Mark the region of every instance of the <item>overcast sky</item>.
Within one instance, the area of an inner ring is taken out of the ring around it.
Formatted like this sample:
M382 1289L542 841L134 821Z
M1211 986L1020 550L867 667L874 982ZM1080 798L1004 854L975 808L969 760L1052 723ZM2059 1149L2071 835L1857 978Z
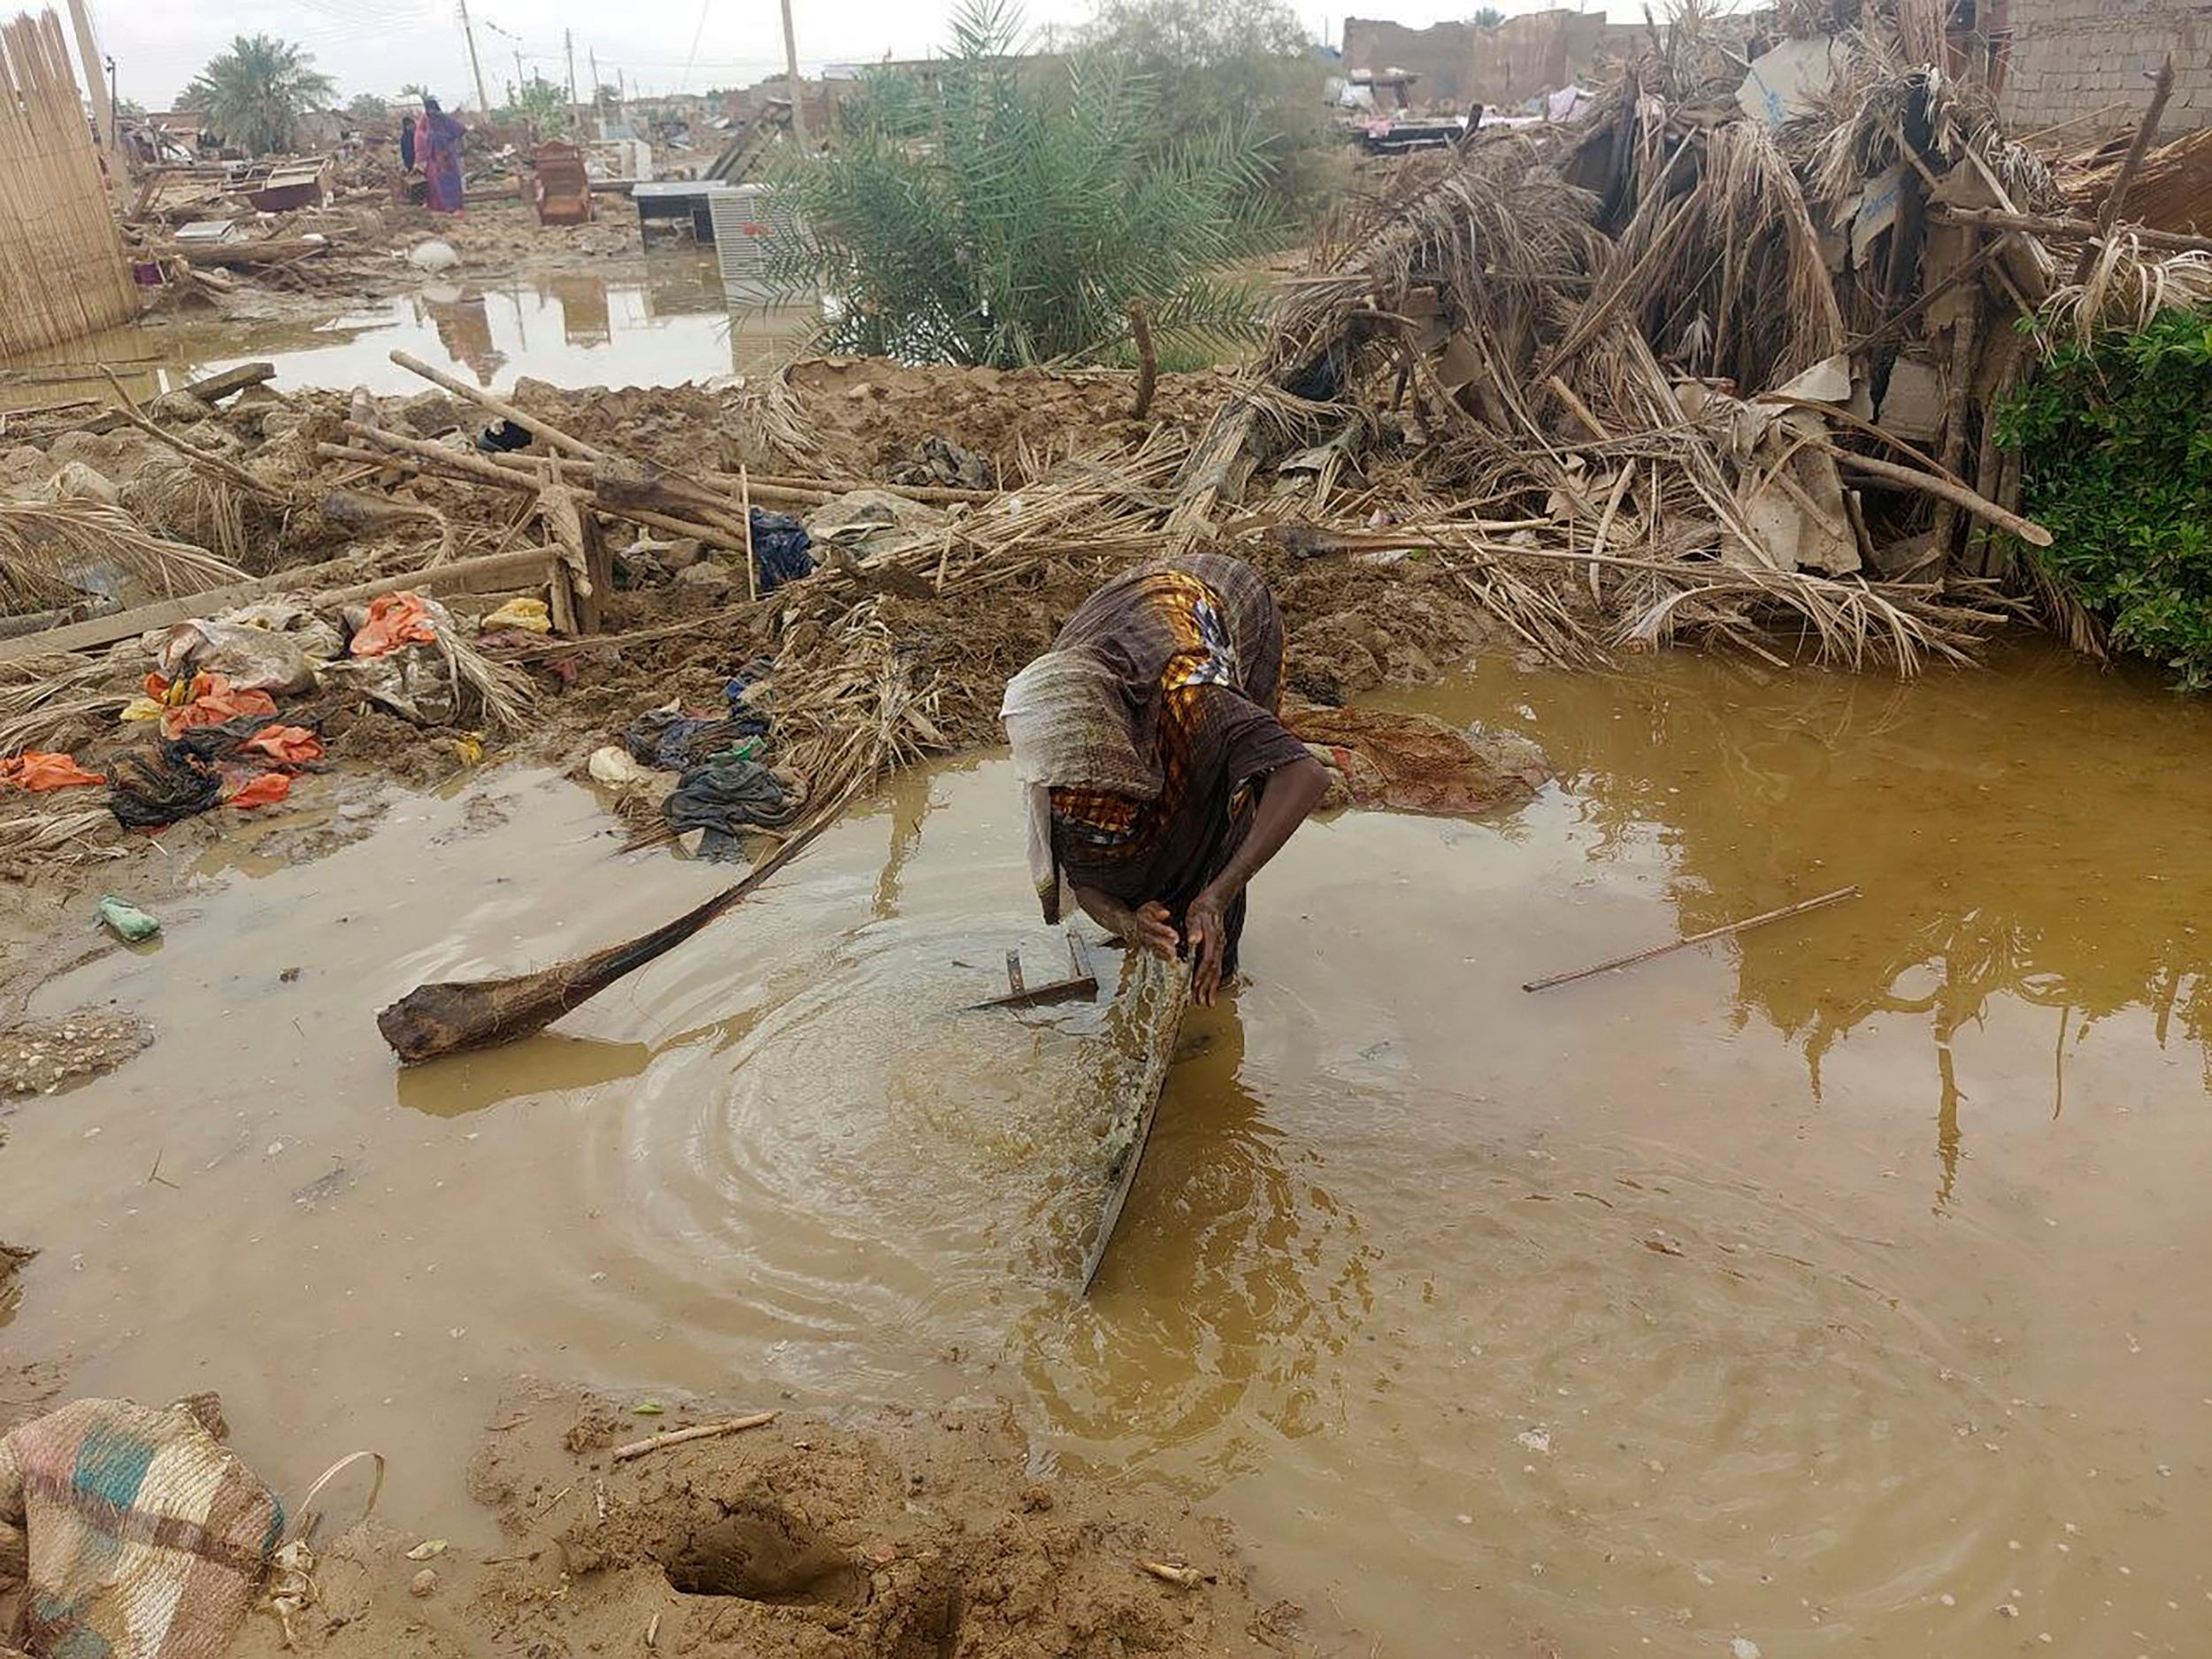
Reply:
M102 49L116 59L120 94L151 109L168 108L198 67L239 34L265 33L304 43L347 96L365 91L389 96L405 82L423 82L451 104L475 103L455 0L91 0ZM602 76L611 82L618 65L631 85L656 92L747 84L783 66L777 0L469 0L486 83L495 102L515 74L518 51L524 69L565 81L564 30L574 30L577 85L586 87L588 54L595 50ZM793 0L802 65L925 55L943 43L954 0ZM1453 0L1371 0L1351 10L1416 26L1467 15L1473 6ZM1025 14L1033 30L1079 24L1092 12L1091 0L1026 0ZM1336 36L1345 13L1290 0L1310 32ZM1556 0L1502 0L1508 13L1540 9Z

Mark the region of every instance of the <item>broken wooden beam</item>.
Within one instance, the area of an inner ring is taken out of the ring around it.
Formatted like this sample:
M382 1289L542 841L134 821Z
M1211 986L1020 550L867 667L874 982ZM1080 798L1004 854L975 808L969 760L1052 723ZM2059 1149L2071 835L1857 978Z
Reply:
M2108 230L2088 219L2008 211L1993 209L1932 205L1930 215L1955 224L2019 231L2050 239L2082 238L2098 240L2116 235L2132 236L2146 248L2166 251L2212 252L2212 238L2117 222Z
M181 388L184 393L204 403L214 403L254 386L264 384L276 378L276 368L267 361L247 364L188 382Z

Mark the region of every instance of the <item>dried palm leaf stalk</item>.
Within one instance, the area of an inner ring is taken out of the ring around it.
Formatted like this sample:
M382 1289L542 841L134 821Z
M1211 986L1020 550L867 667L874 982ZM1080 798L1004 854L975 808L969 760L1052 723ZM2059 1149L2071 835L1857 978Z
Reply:
M100 577L132 579L162 597L188 595L245 579L245 572L198 547L153 536L132 516L117 508L80 499L49 503L0 503L0 608L20 611L73 595L99 582Z

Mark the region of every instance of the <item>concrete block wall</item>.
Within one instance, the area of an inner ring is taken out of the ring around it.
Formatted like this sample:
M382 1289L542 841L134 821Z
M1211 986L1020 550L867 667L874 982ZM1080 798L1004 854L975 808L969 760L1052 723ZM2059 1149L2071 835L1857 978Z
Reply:
M2175 86L2160 128L2167 134L2212 124L2212 4L2204 0L2009 0L2013 39L2001 101L2015 129L2035 129L2084 117L2116 104L2139 112L2149 96L2149 74L2168 50L2174 56Z

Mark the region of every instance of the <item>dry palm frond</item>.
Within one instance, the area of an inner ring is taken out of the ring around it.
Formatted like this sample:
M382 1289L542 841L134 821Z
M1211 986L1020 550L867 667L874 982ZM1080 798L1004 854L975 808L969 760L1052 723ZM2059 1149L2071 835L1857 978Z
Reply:
M739 451L746 465L764 469L776 465L804 469L812 464L819 449L790 380L789 365L755 382L749 382L735 395L731 418L736 432Z
M198 547L151 536L138 521L119 509L80 499L49 503L0 503L0 606L22 610L84 588L101 579L129 578L165 597L189 595L246 578L243 572Z
M0 756L12 756L28 749L63 749L111 726L134 689L129 672L104 658L87 658L59 653L19 659L0 665Z
M2085 340L2108 330L2139 330L2165 309L2194 310L2212 301L2212 254L2193 251L2161 257L2147 252L2136 234L2124 230L2104 240L2085 280L2054 293L2044 312L2055 327Z
M243 565L250 550L247 496L229 482L201 472L182 463L164 458L150 462L123 485L121 493L126 504L150 526L169 536L191 541L213 550L234 565Z
M116 842L117 821L104 806L88 810L73 805L54 807L45 810L0 817L0 867L34 858L43 867L127 857L130 849Z
M520 730L535 702L535 688L526 675L513 666L492 661L448 626L435 629L438 649L446 661L456 687L473 698L485 726L495 731Z

